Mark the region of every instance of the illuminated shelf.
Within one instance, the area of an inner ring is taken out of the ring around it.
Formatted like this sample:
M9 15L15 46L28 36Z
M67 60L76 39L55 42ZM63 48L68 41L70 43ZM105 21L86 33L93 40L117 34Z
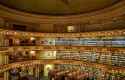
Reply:
M96 52L82 51L84 52L80 51L82 52L76 51L57 51L56 54L56 58L59 59L66 60L64 59L75 60L79 60L92 63L97 63L109 65L114 66L118 66L125 67L125 54L123 53L118 52L120 53L112 53L108 52L110 53L102 52Z

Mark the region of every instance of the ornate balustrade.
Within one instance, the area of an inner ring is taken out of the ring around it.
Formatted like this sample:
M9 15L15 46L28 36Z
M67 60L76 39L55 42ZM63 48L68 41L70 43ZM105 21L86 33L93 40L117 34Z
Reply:
M112 54L116 53L120 53L124 54L125 50L125 48L119 48L105 47L96 47L92 46L94 47L90 46L47 46L43 45L45 46L22 46L8 47L1 47L0 49L2 50L0 51L2 55L3 53L8 55L9 54L12 52L20 50L25 51L80 51L81 52L83 51L86 52L84 51L89 52L97 52L102 54L105 53Z
M1 41L0 45L1 47L16 46L37 46L52 45L59 46L57 45L73 46L95 46L112 47L125 47L125 39L124 34L125 36L125 30L119 30L107 31L93 32L77 33L37 33L27 32L17 31L7 30L3 30L1 29L0 33L2 38L4 38Z
M9 64L3 65L0 66L0 73L4 72L11 69L16 68L27 66L37 65L42 64L69 64L73 65L74 64L75 65L86 66L90 67L89 66L101 69L101 70L106 72L115 71L120 71L125 72L125 67L114 67L101 64L93 63L89 63L81 61L71 60L34 60L30 61L18 62Z
M42 46L20 46L8 47L4 48L9 52L15 50L20 50L18 49L23 50L31 50L46 51L87 51L102 52L114 52L112 53L117 52L125 53L123 52L125 52L125 48L120 48L106 47L102 47L88 46L50 46L44 45Z
M102 37L107 36L105 37L118 36L124 36L125 34L125 30L118 30L104 31L91 32L79 33L44 33L30 32L16 31L10 30L6 30L0 29L0 34L14 36L18 37L22 36L37 37L43 38L41 37L46 38L50 38L48 37L53 38L60 38L58 37L63 38L81 38L79 37L83 38L81 37L85 38L90 37L90 38L97 37Z

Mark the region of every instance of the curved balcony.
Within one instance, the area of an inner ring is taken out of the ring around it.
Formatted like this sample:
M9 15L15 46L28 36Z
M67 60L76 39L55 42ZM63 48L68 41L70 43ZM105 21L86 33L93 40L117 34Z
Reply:
M3 47L6 46L4 47L11 46L45 46L43 45L54 46L62 45L69 46L87 46L104 47L125 47L125 39L124 34L125 36L125 30L120 30L106 31L96 32L80 33L39 33L23 32L17 31L5 30L1 30L1 36L5 37L4 38L3 41L5 45ZM0 46L2 47L2 45Z
M120 36L124 36L125 34L125 30L124 29L120 30L116 30L102 31L91 32L77 33L45 33L31 32L18 31L10 30L0 29L0 34L4 35L20 37L20 36L33 37L49 38L81 38L79 37L83 38L87 38L100 37L105 37Z
M20 50L25 52L26 51L77 51L81 53L78 55L73 55L67 56L67 54L62 56L60 53L57 53L55 58L60 60L54 60L55 59L47 60L35 60L29 61L31 62L25 61L28 63L25 63L27 67L28 66L30 66L34 64L47 64L47 62L51 64L58 64L56 63L51 63L54 61L54 62L58 62L61 64L63 64L66 58L67 61L73 61L68 63L69 64L76 64L80 63L83 65L89 65L100 68L98 67L101 65L110 71L110 69L117 70L121 70L121 69L125 70L124 68L124 54L125 50L124 45L124 40L125 30L119 30L107 31L97 32L79 33L39 33L23 32L17 31L5 30L1 30L0 33L1 37L3 37L3 41L2 39L4 45L6 42L6 45L2 46L1 47L2 52L5 54L10 55L10 54L15 52L16 51L20 51ZM99 58L95 62L90 60L85 61L83 58L86 57L84 52L91 52L89 53L96 55L95 53L99 54ZM17 66L20 67L21 67L25 66L24 63L20 62L16 62L18 63L14 66L15 63L14 63L4 65L4 67L3 72L7 70L11 69ZM109 63L104 63L99 61L104 58L106 58L107 61L107 55L111 57L108 60ZM89 43L89 40L94 42L95 43L90 44L84 44L87 40ZM96 43L97 42L101 42L101 45L96 45L99 43ZM118 65L114 64L116 63L115 61L119 61L118 63ZM114 44L110 44L114 42L112 41L116 41L116 43ZM114 58L114 57L118 57L118 60L116 60ZM113 59L115 60L114 63L111 60ZM121 67L115 67L119 65L120 64ZM121 60L122 60L122 67L121 65ZM123 59L121 59L119 58L122 57L123 57ZM8 65L10 65L12 66L8 67ZM110 41L111 43L108 42L106 41ZM2 69L1 67L1 71L2 73ZM41 42L43 43L40 43ZM77 60L79 61L76 61ZM112 65L113 64L113 67Z
M125 54L120 52L113 52L115 53L108 52L104 52L88 51L79 51L81 52L77 51L29 51L25 50L27 51L22 50L22 52L17 50L13 52L9 52L9 55L8 53L10 61L8 62L17 62L30 60L43 59L50 59L55 60L53 59L66 60L64 59L69 60L77 60L85 62L94 63L103 64L111 66L125 67ZM32 52L34 53L31 53Z
M120 71L121 70L123 72L125 72L124 69L125 71L125 68L123 67L113 67L101 64L93 63L89 63L81 61L71 60L33 60L29 61L19 62L9 64L3 65L0 66L0 73L1 73L14 68L18 68L26 66L29 66L43 64L52 64L59 65L64 64L62 65L67 64L76 65L85 66L89 66L97 68L102 69L102 71L104 71L108 72L109 71L110 73L111 70Z

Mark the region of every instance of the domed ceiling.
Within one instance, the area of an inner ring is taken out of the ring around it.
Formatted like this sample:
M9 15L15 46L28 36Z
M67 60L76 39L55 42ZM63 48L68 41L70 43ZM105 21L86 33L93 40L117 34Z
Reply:
M32 13L39 14L54 15L67 15L76 14L85 13L98 10L108 7L118 2L119 1L121 0L0 0L0 4L7 6L7 7L22 11Z

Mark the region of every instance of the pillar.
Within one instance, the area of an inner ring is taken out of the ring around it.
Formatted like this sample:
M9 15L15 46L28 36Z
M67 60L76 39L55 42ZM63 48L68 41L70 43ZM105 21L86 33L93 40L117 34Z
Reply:
M39 74L40 70L39 65L36 65L35 68L35 77L39 80L40 80L40 78Z
M4 23L5 23L4 19L0 17L0 27L4 28L2 27L4 27Z
M9 80L9 71L5 71L7 72L4 72L4 80ZM7 64L9 63L9 57L10 56L6 55L4 57L4 63Z
M7 40L5 35L1 33L0 34L0 47L5 47L9 45L9 41Z

